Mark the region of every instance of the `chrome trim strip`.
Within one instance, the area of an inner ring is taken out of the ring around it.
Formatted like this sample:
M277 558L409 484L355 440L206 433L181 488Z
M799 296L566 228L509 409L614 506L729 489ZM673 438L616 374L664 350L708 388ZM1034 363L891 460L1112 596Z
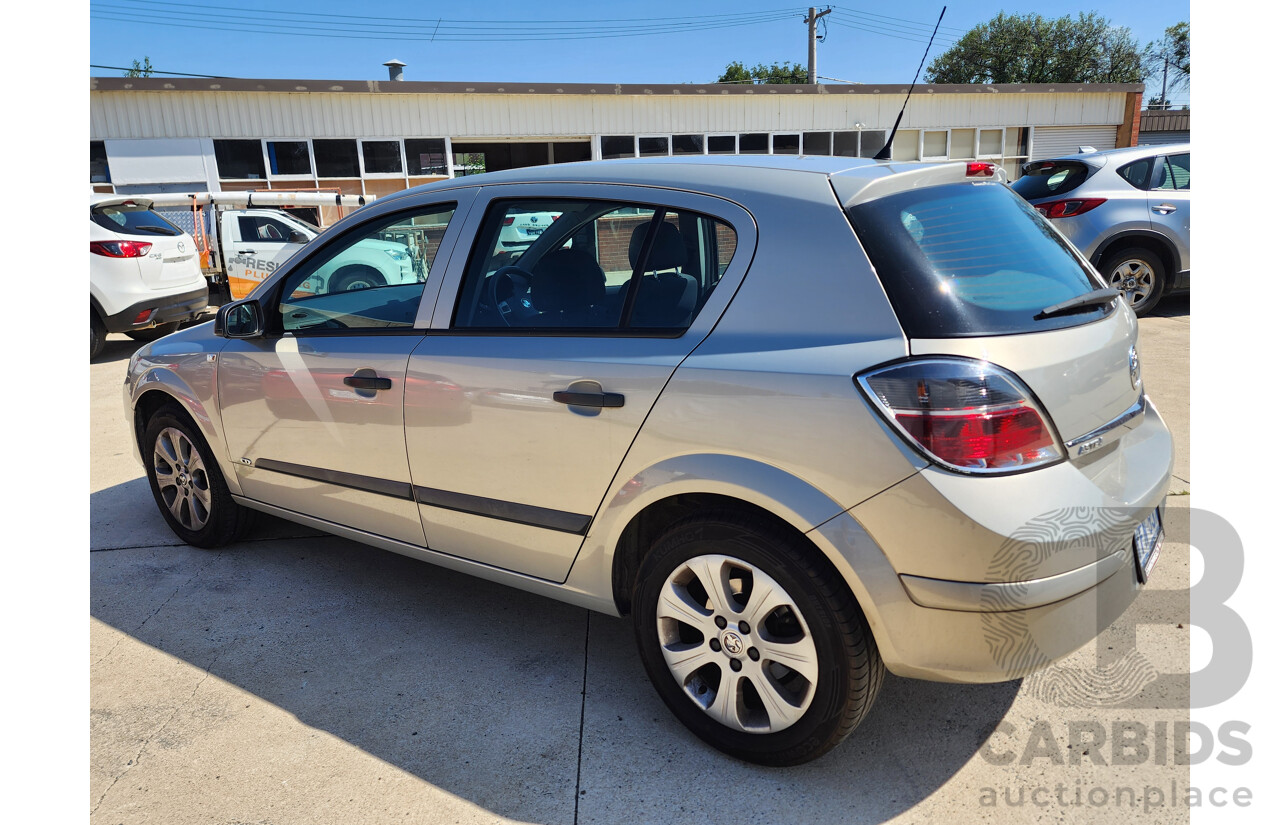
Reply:
M410 484L343 472L294 464L270 459L262 458L255 461L253 466L260 469L303 478L407 500L413 500L413 492Z
M1134 418L1145 414L1148 402L1145 392L1136 403L1115 419L1085 434L1064 443L1068 453L1077 446L1107 435L1114 430L1132 422ZM1126 427L1126 430L1135 428L1137 424Z
M1058 602L1089 590L1126 567L1133 568L1133 552L1130 546L1113 553L1094 563L1054 576L1018 582L978 583L944 580L901 574L900 579L912 601L921 607L972 612L1005 612L1030 609Z
M414 486L413 492L419 504L573 534L585 535L592 519L591 516L575 514L551 509L437 489Z

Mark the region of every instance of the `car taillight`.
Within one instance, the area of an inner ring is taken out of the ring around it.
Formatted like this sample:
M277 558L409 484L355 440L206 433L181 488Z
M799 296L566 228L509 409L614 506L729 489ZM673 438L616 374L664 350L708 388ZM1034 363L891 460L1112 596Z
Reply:
M96 241L90 243L90 252L107 257L118 258L131 258L142 257L148 254L154 244L144 242L126 241Z
M1057 218L1081 215L1093 209L1106 202L1106 198L1078 198L1076 199L1064 199L1040 203L1035 205L1035 209L1047 218Z
M1007 370L983 361L959 358L927 358L911 360L862 374L856 380L876 408L905 439L929 459L949 469L965 473L990 474L1028 469L1061 460L1065 456L1048 418L1019 379Z
M514 216L507 216L503 221L502 226L509 226L513 225L514 221Z
M995 167L993 163L979 162L968 162L966 168L966 177L992 177L995 173Z

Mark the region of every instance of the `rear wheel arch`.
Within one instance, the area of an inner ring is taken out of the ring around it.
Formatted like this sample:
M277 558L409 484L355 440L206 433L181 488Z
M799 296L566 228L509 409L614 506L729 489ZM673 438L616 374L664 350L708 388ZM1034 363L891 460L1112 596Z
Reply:
M1119 234L1107 240L1091 257L1091 263L1096 267L1100 267L1103 261L1111 254L1121 249L1136 247L1147 249L1156 254L1164 265L1166 274L1171 276L1180 270L1180 262L1173 246L1168 240L1157 234L1144 232L1129 232ZM1102 273L1105 277L1108 273Z

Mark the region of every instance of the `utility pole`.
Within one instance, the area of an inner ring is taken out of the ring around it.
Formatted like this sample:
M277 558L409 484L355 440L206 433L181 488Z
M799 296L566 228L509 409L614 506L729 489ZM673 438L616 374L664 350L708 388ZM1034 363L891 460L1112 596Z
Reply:
M830 8L818 13L814 7L809 7L806 21L808 25L808 82L815 85L818 81L817 73L816 32L816 24L818 19L830 13Z

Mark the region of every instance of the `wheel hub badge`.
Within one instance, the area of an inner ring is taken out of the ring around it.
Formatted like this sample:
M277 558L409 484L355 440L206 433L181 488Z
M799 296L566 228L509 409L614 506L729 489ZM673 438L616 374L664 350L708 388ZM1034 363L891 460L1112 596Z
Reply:
M730 632L725 632L721 638L721 644L725 652L735 656L741 655L744 649L744 644L742 640L736 633Z

